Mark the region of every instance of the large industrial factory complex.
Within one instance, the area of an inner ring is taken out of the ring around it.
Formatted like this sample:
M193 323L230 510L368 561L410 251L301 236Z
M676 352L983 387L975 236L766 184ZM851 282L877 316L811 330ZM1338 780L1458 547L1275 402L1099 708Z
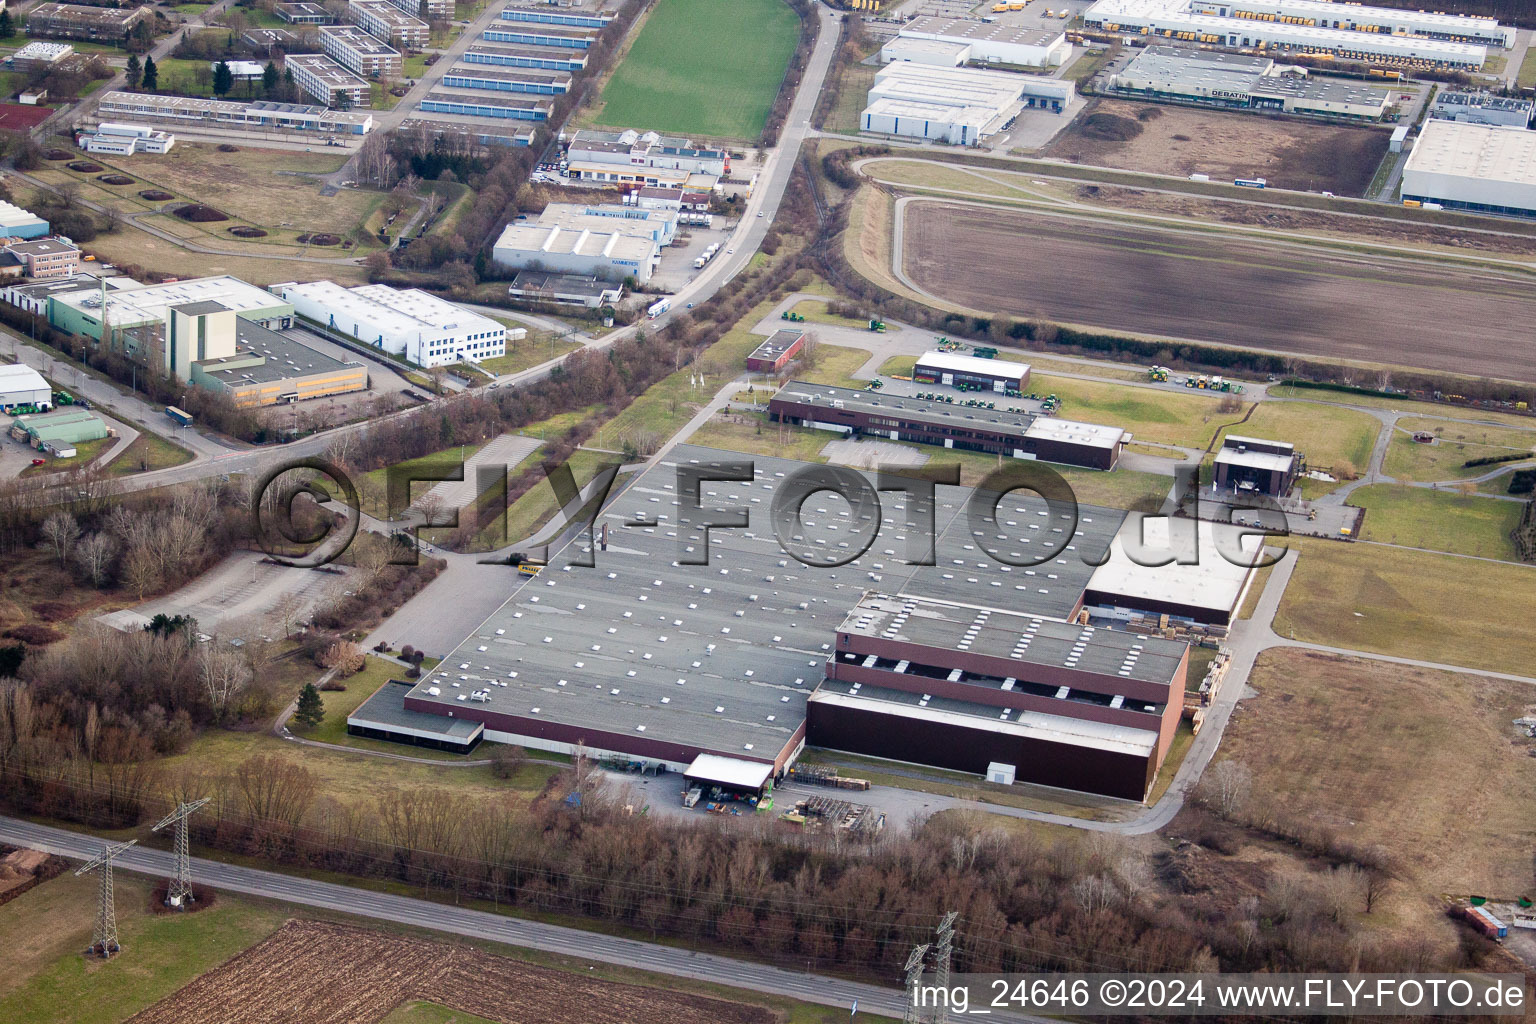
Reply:
M1265 0L1261 4L1240 0L1098 0L1083 13L1084 25L1091 29L1232 48L1259 49L1282 55L1316 54L1396 67L1478 69L1485 63L1488 46L1513 47L1516 31L1488 18L1373 7L1320 0Z
M589 551L584 537L572 542L435 669L411 686L387 687L348 720L356 733L464 751L483 738L543 750L648 759L682 771L701 764L764 780L783 774L807 744L983 774L1001 766L1015 780L1143 800L1168 749L1182 703L1189 648L1184 641L1103 627L1096 616L1123 623L1142 603L1134 588L1163 593L1131 575L1119 532L1140 530L1122 511L1084 506L1067 513L1022 490L1007 494L977 524L964 488L937 486L932 504L935 564L914 565L905 560L919 516L905 491L885 492L876 503L811 492L795 519L774 506L776 492L816 465L682 445L630 485L594 523L589 567L568 564ZM1191 591L1216 552L1207 547L1198 565L1165 564L1151 572L1179 592ZM1230 609L1254 573L1225 561L1212 599ZM1175 609L1196 622L1202 608Z
M1252 56L1173 46L1149 46L1109 77L1108 90L1127 98L1169 101L1232 109L1247 109L1346 120L1377 121L1388 112L1391 93L1346 79L1313 76L1304 68L1281 65L1268 56Z
M1522 128L1433 119L1426 121L1404 166L1401 191L1403 200L1481 212L1521 216L1536 216L1536 132Z

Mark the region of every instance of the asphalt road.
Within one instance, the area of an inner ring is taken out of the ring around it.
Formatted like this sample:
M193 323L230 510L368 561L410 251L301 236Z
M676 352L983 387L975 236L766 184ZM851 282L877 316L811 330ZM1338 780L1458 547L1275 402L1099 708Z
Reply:
M904 1009L901 990L761 965L757 963L456 907L195 858L190 860L193 879L214 888L477 939L530 948L611 964L845 1008L857 1000L860 1010L900 1018ZM0 842L35 849L80 861L99 853L102 841L90 835L0 817ZM114 862L119 869L162 877L175 869L172 853L140 846L134 847ZM1035 1022L1039 1019L993 1014L991 1020Z

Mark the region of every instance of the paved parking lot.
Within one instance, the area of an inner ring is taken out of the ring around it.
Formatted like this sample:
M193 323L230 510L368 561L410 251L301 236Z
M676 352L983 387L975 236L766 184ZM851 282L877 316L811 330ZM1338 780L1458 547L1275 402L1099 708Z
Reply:
M298 620L304 620L318 604L345 590L347 585L347 571L343 566L340 573L295 568L263 562L264 554L258 551L234 554L181 590L135 607L100 616L98 620L120 629L130 630L148 623L156 614L189 615L196 619L201 630L212 633L223 623L249 617L255 618L269 615L280 599L289 594L299 602Z
M701 271L693 266L694 261L710 244L718 242L723 246L715 258L725 255L725 243L738 221L716 215L710 228L680 224L677 237L683 240L681 244L674 243L662 249L659 267L649 283L668 292L676 292Z

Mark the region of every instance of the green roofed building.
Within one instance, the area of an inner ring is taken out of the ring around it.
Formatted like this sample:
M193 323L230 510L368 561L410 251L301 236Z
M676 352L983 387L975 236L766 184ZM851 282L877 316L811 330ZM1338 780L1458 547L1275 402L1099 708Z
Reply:
M11 433L14 438L38 449L61 455L79 443L106 438L112 433L103 420L90 411L71 407L44 413L29 414L17 417L12 422Z

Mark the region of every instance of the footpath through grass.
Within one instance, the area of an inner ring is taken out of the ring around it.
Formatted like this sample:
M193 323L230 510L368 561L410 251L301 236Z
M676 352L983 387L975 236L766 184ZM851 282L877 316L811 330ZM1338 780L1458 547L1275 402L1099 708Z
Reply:
M594 123L606 126L748 141L760 137L798 39L799 19L782 0L658 0L629 51L601 93L600 106L591 114Z

